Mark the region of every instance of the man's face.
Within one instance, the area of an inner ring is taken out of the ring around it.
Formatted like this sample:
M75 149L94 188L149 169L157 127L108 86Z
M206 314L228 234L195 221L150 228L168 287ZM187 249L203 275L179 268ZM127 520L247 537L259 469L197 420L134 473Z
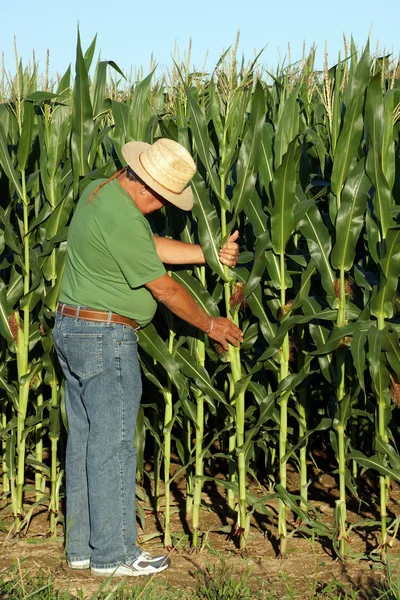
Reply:
M159 194L146 186L146 191L147 191L149 211L147 214L149 214L155 211L160 209L164 206L168 206L170 203L166 200Z

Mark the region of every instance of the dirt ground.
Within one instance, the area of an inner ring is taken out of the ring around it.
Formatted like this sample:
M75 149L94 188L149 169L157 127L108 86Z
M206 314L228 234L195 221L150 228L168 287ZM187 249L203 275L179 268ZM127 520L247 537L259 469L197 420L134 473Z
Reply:
M374 591L378 587L382 589L386 576L385 567L377 560L348 560L344 562L336 558L330 541L296 534L289 538L285 557L280 559L277 529L277 501L272 501L267 505L274 517L257 514L253 515L246 553L239 553L237 540L227 531L234 528L234 516L227 507L223 492L214 485L205 485L202 515L203 549L195 553L181 535L191 533L185 515L185 480L181 476L172 486L174 497L171 518L171 530L175 542L180 539L177 550L171 552L171 568L156 577L178 588L196 587L193 573L198 569L204 571L207 565L218 565L221 556L238 577L252 567L250 583L259 589L262 582L281 597L285 596L292 586L297 590L295 597L300 599L313 597L311 590L320 591L335 579L348 589L357 590L360 600L378 597ZM0 519L10 531L0 533L0 575L17 562L23 572L53 574L62 590L69 584L71 592L82 589L88 599L98 590L102 580L91 575L90 571L70 571L65 561L62 525L58 526L57 539L48 538L48 515L45 509L35 512L25 537L12 536L12 517L9 503L3 499L0 503ZM313 478L309 491L311 502L320 511L323 522L332 522L334 505L337 498L337 485L333 475L313 469ZM149 551L162 549L162 533L163 511L156 514L148 503L141 503L144 509L145 519L144 531L139 527L141 547ZM348 500L348 523L356 523L366 518L378 520L378 509L372 489L377 489L376 485L365 480L362 503ZM365 530L355 526L350 535L350 553L369 553L379 546L379 528ZM394 485L388 507L389 517L400 515L400 486ZM298 491L298 473L293 469L288 471L288 488ZM392 564L400 564L400 544L395 539L390 558ZM265 496L268 491L250 483L250 493ZM288 512L289 532L294 530L294 516Z

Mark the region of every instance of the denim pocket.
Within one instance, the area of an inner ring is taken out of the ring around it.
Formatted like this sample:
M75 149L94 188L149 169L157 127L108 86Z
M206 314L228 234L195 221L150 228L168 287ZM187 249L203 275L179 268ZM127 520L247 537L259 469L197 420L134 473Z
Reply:
M63 348L69 367L73 373L82 378L89 378L102 372L103 368L103 358L102 353L103 335L95 333L63 333Z

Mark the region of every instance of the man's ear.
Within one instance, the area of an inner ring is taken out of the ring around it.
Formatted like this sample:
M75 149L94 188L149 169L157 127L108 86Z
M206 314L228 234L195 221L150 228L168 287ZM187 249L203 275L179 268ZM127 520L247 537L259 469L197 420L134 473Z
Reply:
M145 195L147 192L147 187L143 185L140 185L139 193L142 195Z

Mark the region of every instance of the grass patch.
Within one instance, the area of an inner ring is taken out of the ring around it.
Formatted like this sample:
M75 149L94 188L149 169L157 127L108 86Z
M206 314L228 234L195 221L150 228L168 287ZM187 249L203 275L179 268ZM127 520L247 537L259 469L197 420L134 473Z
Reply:
M304 600L312 599L321 600L400 600L400 574L397 568L387 568L387 582L383 589L372 589L367 592L350 589L335 578L329 583L316 587L308 585L309 590L305 592L308 580L305 576L300 582L283 573L273 583L252 577L252 566L247 566L246 570L239 573L219 555L217 563L209 564L203 569L199 568L192 572L195 585L195 590L176 588L155 577L135 579L124 578L118 579L109 578L101 582L96 592L89 596L82 590L71 591L69 583L61 590L54 575L48 575L40 572L34 575L19 562L0 574L0 600L7 600Z

